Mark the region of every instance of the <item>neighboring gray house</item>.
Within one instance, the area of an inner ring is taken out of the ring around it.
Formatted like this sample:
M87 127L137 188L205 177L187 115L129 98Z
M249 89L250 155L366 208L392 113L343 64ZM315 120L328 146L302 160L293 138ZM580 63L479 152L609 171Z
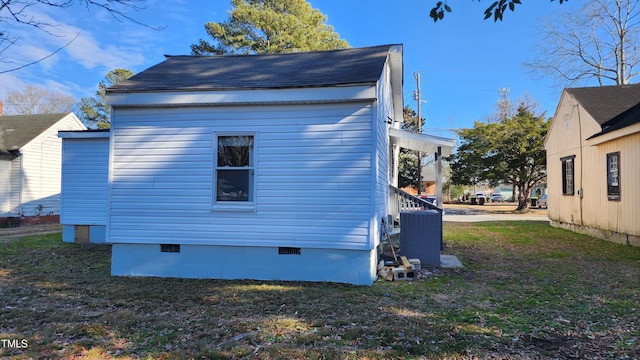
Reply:
M397 154L399 146L447 156L455 144L453 140L399 131L399 123L403 121L403 76L402 45L387 45L364 48L284 54L221 56L174 56L108 89L107 102L112 105L105 240L112 245L112 275L281 280L330 281L369 285L375 280L382 221L388 219L392 199L397 199ZM77 219L67 229L86 224Z
M57 136L58 131L65 130L82 130L87 129L73 113L55 114L0 116L0 216L13 216L58 215L60 210L59 196L60 192L61 160L61 141Z

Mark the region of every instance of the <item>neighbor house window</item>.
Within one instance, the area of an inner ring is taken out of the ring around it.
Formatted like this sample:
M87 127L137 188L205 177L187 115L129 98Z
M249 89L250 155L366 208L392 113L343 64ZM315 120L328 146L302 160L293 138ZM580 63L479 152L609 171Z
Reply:
M217 149L215 169L216 188L215 193L215 204L223 203L227 204L240 203L250 203L254 202L254 174L255 170L254 135L236 135L230 136L218 134L214 137L217 143Z
M561 158L562 164L562 186L563 184L562 193L565 195L574 195L574 162L575 156L571 156L569 157Z
M620 155L619 151L614 153L610 153L606 155L607 163L607 192L609 200L620 200Z

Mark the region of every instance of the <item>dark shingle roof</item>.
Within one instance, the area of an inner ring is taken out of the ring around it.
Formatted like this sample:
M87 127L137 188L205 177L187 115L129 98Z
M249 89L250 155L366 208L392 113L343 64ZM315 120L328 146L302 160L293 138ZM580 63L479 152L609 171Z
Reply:
M640 99L638 104L601 125L602 131L588 138L590 139L615 131L640 122Z
M640 103L640 84L635 84L631 85L624 85L596 87L571 88L565 90L574 97L580 104L601 126L626 111Z
M216 56L169 56L166 60L139 73L131 78L109 88L108 93L163 91L179 91L269 89L337 86L375 83L379 79L392 44L372 47L337 50L276 54Z
M0 116L0 155L9 155L11 151L18 150L29 142L52 126L69 113L58 113L56 114L18 115L6 116Z

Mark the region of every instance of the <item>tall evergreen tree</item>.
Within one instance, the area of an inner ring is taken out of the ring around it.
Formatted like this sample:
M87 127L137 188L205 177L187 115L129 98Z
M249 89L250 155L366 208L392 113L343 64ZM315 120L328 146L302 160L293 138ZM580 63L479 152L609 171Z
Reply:
M398 162L398 186L402 188L410 186L415 186L418 182L418 151L401 148L399 153ZM419 132L418 125L418 117L416 112L406 105L403 109L403 120L402 129L408 131L415 132Z
M99 128L110 128L110 107L105 103L106 89L113 85L121 82L133 76L133 72L127 69L122 68L118 68L108 72L105 77L106 78L99 83L95 96L91 97L83 97L81 100L80 112L79 117L87 123L94 124Z
M348 48L349 44L344 40L326 23L327 17L304 0L232 0L233 9L229 13L229 19L223 22L210 22L205 24L205 29L212 40L211 42L201 39L198 44L190 45L193 55L253 54L280 53L319 50L327 50Z
M495 185L501 183L513 184L518 190L518 210L526 210L531 189L546 178L546 155L544 147L544 139L548 130L549 123L543 115L536 115L527 107L522 104L518 107L515 115L494 123L486 123L476 122L473 128L459 130L458 134L461 139L461 144L456 153L450 156L452 175L452 182L460 184L474 184L484 180Z

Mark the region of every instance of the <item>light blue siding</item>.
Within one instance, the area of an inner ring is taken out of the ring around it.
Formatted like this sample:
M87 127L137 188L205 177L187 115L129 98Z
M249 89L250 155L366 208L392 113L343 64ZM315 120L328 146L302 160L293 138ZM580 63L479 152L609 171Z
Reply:
M300 247L304 249L331 249L364 251L368 256L376 242L371 231L372 213L379 213L371 195L379 179L371 169L378 156L373 150L379 147L379 139L374 139L374 104L365 102L325 105L302 105L150 108L115 108L112 126L113 138L112 153L110 222L108 241L112 243L149 244L163 243L241 247ZM256 211L246 212L213 211L213 133L226 131L251 131L256 133ZM370 258L366 270L375 273L375 263L371 269Z
M389 177L389 136L388 131L390 119L397 121L402 121L402 119L394 119L394 110L390 79L391 77L389 65L387 64L377 85L377 97L374 123L376 127L375 139L376 141L375 154L373 194L374 194L374 214L376 227L374 229L376 235L375 239L375 247L380 243L380 228L381 220L386 218L389 213L388 205Z
M109 153L109 137L84 139L76 138L63 138L62 174L61 213L61 225L106 225L107 221L108 201L108 175Z

